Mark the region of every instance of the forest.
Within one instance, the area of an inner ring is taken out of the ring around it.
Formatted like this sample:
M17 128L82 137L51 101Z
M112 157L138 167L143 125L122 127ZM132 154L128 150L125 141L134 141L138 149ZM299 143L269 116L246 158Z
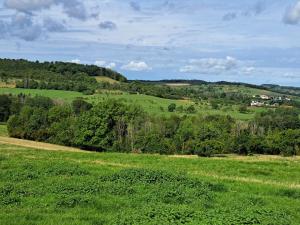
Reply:
M34 62L23 60L0 59L0 80L5 81L12 79L16 79L16 87L22 88L39 89L69 90L82 92L88 94L93 94L98 86L95 77L100 76L108 77L118 81L126 81L126 78L120 74L112 70L92 65L85 65L63 62L45 62L41 63L38 61Z
M15 96L1 95L0 120L7 123L9 135L13 137L76 147L92 151L173 154L195 154L208 157L218 154L234 153L243 155L260 154L268 154L289 156L299 154L300 136L300 122L297 110L281 108L259 113L250 121L239 121L229 116L215 115L200 115L190 110L184 116L173 115L169 117L150 115L137 105L126 105L120 101L111 99L94 104L89 103L79 98L68 104L55 103L52 99L40 96L32 97L23 95ZM174 106L170 105L169 110L173 110Z

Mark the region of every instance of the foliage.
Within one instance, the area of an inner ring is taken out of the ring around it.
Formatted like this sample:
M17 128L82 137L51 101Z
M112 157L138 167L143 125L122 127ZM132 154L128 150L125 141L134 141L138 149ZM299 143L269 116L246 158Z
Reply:
M84 112L89 111L92 107L93 106L89 103L80 98L76 99L72 102L72 107L74 112L78 115Z
M176 109L176 104L175 103L171 103L168 107L168 111L170 112L174 112Z
M82 99L76 99L70 105L57 102L45 97L38 96L34 98L22 95L16 97L8 96L10 106L4 109L12 115L8 121L8 134L13 137L49 142L52 143L78 147L88 150L101 151L134 152L168 154L197 154L201 156L209 156L226 153L235 153L244 155L255 154L281 154L286 156L299 154L300 143L299 138L300 122L297 110L281 109L260 113L251 121L242 123L228 116L214 115L202 115L198 114L190 115L165 117L149 115L139 107L133 104L126 104L114 99L107 99L95 104L89 103ZM195 106L191 105L186 109L189 114L194 112Z
M5 95L0 95L0 122L6 122L8 119L11 113L10 110L11 101L9 97Z
M100 76L108 77L120 81L126 81L126 78L120 74L109 69L99 67L92 65L83 65L71 63L59 62L46 62L42 63L23 60L0 59L0 80L17 79L16 86L20 88L43 89L66 90L78 91L87 94L93 94L98 85L95 77Z

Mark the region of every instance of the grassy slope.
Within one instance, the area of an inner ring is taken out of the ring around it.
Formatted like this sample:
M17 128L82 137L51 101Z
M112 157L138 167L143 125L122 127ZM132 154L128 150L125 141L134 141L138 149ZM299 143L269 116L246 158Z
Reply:
M82 93L69 91L49 90L28 89L8 88L0 88L0 94L20 94L18 93L31 94L32 96L39 95L49 97L53 99L61 99L70 102L78 97L84 97L87 101L96 103L103 99L108 98L120 99L124 102L130 104L132 103L140 105L148 112L157 115L170 115L173 113L169 113L167 109L169 104L174 103L178 106L182 105L182 106L186 107L191 104L194 104L190 101L186 100L176 100L164 99L151 96L143 95L133 95L125 93L121 94L110 94L104 93L100 94L96 94L92 96L83 95ZM263 109L251 109L252 111L247 114L243 114L238 112L237 108L233 107L229 109L219 110L214 110L210 108L210 106L204 104L202 105L196 106L198 113L205 114L217 114L230 115L237 119L245 120L253 118L255 112L262 110Z
M108 77L102 76L96 76L95 79L99 82L107 82L111 84L118 83L120 82L118 81Z
M71 101L78 97L82 97L84 96L82 93L78 92L70 91L50 90L29 89L13 88L0 88L0 94L10 94L17 95L21 93L28 95L35 96L37 95L49 97L55 99L60 99L68 101Z
M299 174L300 164L300 158L261 157L195 158L180 158L164 156L100 153L77 153L44 151L6 145L0 145L0 224L45 224L185 224L300 224L300 178ZM183 178L176 175L183 172Z
M239 87L232 85L219 85L219 87L223 89L226 92L235 92L237 91L244 94L251 95L262 95L277 96L281 96L284 94L281 94L265 90L252 88L243 86L239 86Z

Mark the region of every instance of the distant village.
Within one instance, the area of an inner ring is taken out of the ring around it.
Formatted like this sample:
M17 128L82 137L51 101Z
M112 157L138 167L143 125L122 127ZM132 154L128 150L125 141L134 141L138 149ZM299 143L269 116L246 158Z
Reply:
M291 100L291 98L287 96L279 96L273 97L275 96L261 95L255 95L253 96L254 100L252 100L251 105L253 107L277 107L281 104L285 102L290 102Z

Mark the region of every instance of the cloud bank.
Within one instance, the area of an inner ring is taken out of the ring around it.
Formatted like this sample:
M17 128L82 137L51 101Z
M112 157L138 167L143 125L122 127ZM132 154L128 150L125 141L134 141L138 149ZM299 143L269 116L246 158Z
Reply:
M230 56L225 57L227 58L208 58L194 59L190 60L188 65L184 66L180 69L180 72L187 73L193 73L212 74L220 74L224 72L233 70L233 69L237 68L238 64L238 60Z
M84 5L81 1L77 0L5 0L4 5L8 8L16 10L20 12L30 12L37 11L49 8L54 5L60 5L62 6L64 11L69 17L74 18L81 20L86 20L88 17L87 11Z
M115 64L117 63L111 62L110 63L102 60L98 60L94 62L94 65L101 67L104 67L110 69L115 69L117 65Z
M123 71L124 70L135 71L145 71L153 69L151 67L147 65L148 64L142 61L138 62L139 61L132 61L127 64L122 66Z
M99 25L99 28L106 30L113 30L117 29L117 26L114 22L110 21L103 21L105 22L101 22Z
M288 7L288 9L286 11L283 19L284 23L288 24L293 25L299 24L300 20L300 1L298 1L294 6L290 7Z

